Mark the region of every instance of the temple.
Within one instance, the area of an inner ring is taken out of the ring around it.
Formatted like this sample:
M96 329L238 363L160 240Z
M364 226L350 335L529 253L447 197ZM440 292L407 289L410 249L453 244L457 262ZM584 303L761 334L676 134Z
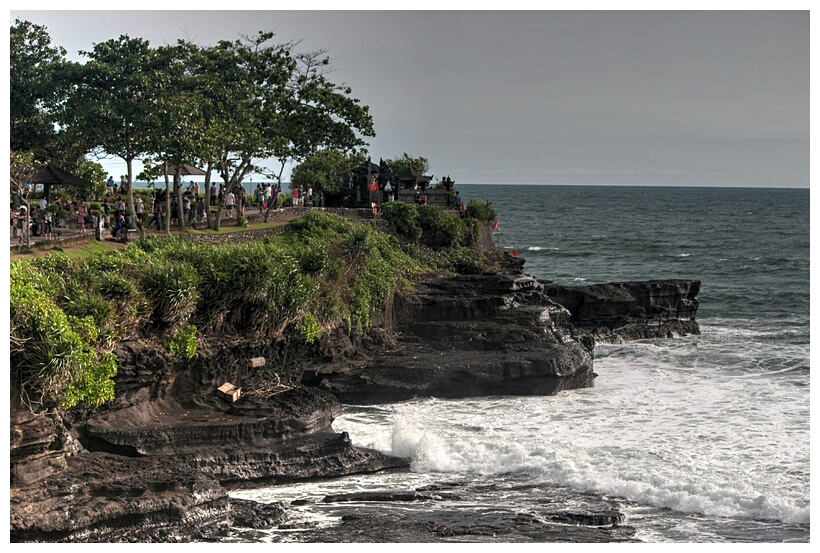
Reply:
M439 206L446 209L456 208L454 201L454 181L448 176L434 187L430 187L433 175L424 175L411 168L401 174L393 174L388 165L382 158L377 165L369 157L363 164L353 169L352 174L343 178L343 189L341 193L328 198L328 206L339 207L370 207L372 203L395 201ZM369 186L373 182L377 183L377 188L374 192Z

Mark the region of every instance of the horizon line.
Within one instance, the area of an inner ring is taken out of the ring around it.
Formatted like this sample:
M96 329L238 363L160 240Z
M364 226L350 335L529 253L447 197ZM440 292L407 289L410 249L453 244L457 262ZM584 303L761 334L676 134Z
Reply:
M455 186L462 185L487 186L574 186L607 187L662 187L685 188L726 188L749 189L779 189L810 190L811 185L798 186L790 185L785 186L763 185L742 185L720 184L647 184L625 183L493 183L485 182L481 183L463 182L462 183L456 182Z

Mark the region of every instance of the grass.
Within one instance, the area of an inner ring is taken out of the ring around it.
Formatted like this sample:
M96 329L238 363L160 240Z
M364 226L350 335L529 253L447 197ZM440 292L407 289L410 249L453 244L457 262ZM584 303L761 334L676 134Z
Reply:
M202 234L206 235L219 234L223 234L253 230L265 229L277 227L287 224L287 221L270 221L266 223L252 223L246 228L236 226L235 220L226 225L223 223L218 231L215 231L211 229L193 229L189 228L185 231L191 234Z
M74 243L62 246L56 246L46 249L33 248L22 252L13 252L11 256L11 260L18 259L31 259L46 256L55 253L61 253L72 259L76 259L88 257L99 252L111 252L120 250L124 248L126 244L103 241L97 241L92 239L88 242Z
M93 234L89 234L89 242L76 242L47 249L34 248L18 252L11 252L11 259L31 259L48 255L52 253L63 253L73 259L87 257L97 252L109 252L123 249L127 244L107 241L97 241L93 239ZM172 235L178 235L182 233L198 235L219 235L252 230L273 228L285 225L296 216L288 216L275 218L267 222L253 222L246 228L236 226L235 220L228 220L227 224L223 224L217 232L210 229L196 229L188 228L184 231L172 230ZM164 232L148 232L147 235L164 236ZM137 237L131 237L131 241L136 241Z

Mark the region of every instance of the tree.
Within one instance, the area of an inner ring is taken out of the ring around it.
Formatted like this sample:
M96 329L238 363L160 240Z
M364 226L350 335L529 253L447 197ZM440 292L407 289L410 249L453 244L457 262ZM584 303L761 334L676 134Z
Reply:
M167 57L158 55L146 40L123 35L118 38L95 44L91 51L81 51L89 60L85 65L73 64L65 79L74 85L74 91L67 101L63 119L65 127L63 131L73 142L85 145L88 151L94 151L101 155L113 155L124 159L127 167L127 208L132 221L136 223L133 192L133 160L154 151L160 123L164 114L161 105L157 101L168 81L169 62Z
M400 176L405 173L410 171L414 171L422 175L426 174L429 170L431 166L429 160L423 157L410 157L407 153L403 153L402 155L389 160L385 160L393 175Z
M11 195L18 200L19 204L26 207L26 216L23 222L25 230L29 228L31 208L29 198L32 188L30 184L32 178L36 172L42 165L35 160L33 152L18 152L10 151L10 177ZM26 230L23 233L26 239L25 246L30 248L30 232Z
M45 27L24 20L16 19L10 28L10 70L9 74L10 122L10 148L16 151L32 151L37 159L45 162L53 153L53 144L56 135L54 110L68 92L68 87L60 86L53 73L65 62L65 49L51 44L51 39Z
M311 184L316 192L326 195L334 195L341 191L344 176L350 174L355 167L364 161L362 154L345 154L337 150L321 150L305 158L304 162L294 167L291 174L291 183L295 186Z
M274 35L268 32L233 42L222 41L213 47L202 50L200 73L200 98L203 102L203 114L208 122L209 156L203 159L203 165L212 165L220 174L228 191L240 192L243 179L250 173L260 171L259 165L263 159L277 159L281 166L278 173L270 173L281 182L282 169L287 161L301 160L320 149L336 149L349 152L366 145L360 136L373 136L372 119L367 108L350 96L350 88L334 84L326 78L330 61L320 52L294 54L294 42L276 44L271 42ZM209 221L211 228L219 228L224 198L218 207L214 221Z

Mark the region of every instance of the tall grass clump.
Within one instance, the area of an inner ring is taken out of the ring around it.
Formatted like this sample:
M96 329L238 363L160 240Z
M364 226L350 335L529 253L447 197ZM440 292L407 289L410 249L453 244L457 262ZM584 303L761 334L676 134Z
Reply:
M36 403L57 403L70 407L80 403L94 407L114 397L114 385L111 379L116 373L116 359L110 352L100 351L95 347L98 336L97 325L91 317L78 317L66 314L47 291L37 287L43 276L31 263L20 261L11 263L10 296L10 363L12 380L18 382L24 402L30 405Z

